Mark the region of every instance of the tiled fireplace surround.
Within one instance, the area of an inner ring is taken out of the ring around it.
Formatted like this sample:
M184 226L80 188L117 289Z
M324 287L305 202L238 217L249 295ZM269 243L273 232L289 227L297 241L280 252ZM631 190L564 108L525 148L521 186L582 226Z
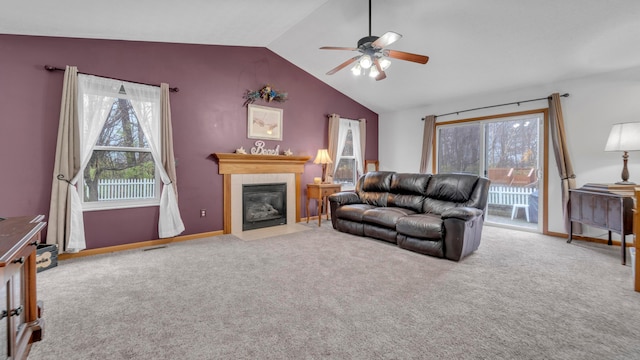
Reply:
M301 221L301 175L304 171L304 164L311 158L307 156L261 155L255 155L224 153L214 153L214 157L218 160L219 168L219 174L223 174L223 233L242 236L242 185L247 184L276 183L287 183L287 225L293 225Z

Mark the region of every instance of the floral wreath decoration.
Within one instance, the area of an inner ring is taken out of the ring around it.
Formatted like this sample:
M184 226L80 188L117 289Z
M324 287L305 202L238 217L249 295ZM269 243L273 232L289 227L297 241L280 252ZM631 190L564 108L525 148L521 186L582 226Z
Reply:
M254 91L250 90L246 90L246 94L242 97L246 99L243 106L254 103L256 100L261 99L264 101L269 102L275 101L278 102L286 102L288 94L285 92L279 92L271 87L271 85L267 84L260 89Z

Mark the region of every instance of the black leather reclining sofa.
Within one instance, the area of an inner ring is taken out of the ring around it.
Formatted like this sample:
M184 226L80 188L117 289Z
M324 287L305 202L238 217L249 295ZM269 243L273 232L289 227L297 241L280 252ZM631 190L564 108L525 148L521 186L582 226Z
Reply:
M355 192L341 192L329 196L333 228L343 232L375 238L396 244L402 248L424 254L458 261L479 248L490 182L487 178L465 174L411 174L379 171L367 173L358 179Z

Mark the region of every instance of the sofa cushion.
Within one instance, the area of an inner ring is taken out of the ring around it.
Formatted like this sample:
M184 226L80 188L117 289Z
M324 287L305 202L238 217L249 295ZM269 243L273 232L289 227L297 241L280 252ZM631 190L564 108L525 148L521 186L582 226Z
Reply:
M454 202L444 200L440 200L431 198L425 198L423 202L423 207L421 212L426 214L441 215L445 211L452 208L463 205L462 204Z
M364 236L364 223L357 222L341 219L337 219L335 227L339 231L359 236Z
M363 230L365 236L373 237L373 238L389 242L397 245L397 232L392 229L385 228L371 224L364 224Z
M395 207L378 207L380 208L375 208L365 211L363 215L363 221L367 223L371 223L386 227L386 228L395 229L397 220L404 216L417 213L416 212L408 209Z
M423 212L423 203L426 197L419 195L393 194L391 193L388 195L387 206L392 207L400 207L412 210L414 212Z
M401 207L413 210L415 212L422 212L424 197L431 174L415 174L397 173L392 176L390 191L388 197L387 206Z
M370 172L365 174L363 179L362 186L358 191L373 192L389 192L390 190L391 180L394 173L392 172L386 172L380 171L378 172Z
M332 216L336 216L337 219L344 219L357 222L363 222L363 215L365 211L376 208L375 206L366 204L352 204L350 205L345 205L338 208Z
M419 195L424 196L426 192L427 186L431 178L431 174L415 174L397 173L392 176L390 190L390 192L396 194Z
M426 196L436 200L441 200L458 203L463 203L468 201L478 180L478 176L470 176L466 174L434 174L431 178L427 187Z
M356 187L356 194L360 197L360 202L376 206L387 206L387 201L389 194L391 180L394 173L392 172L369 172L362 176L358 181Z
M438 216L427 214L414 214L399 218L396 224L396 230L399 234L403 234L413 238L424 239L440 239L444 238L444 228L442 219Z
M360 198L363 203L368 204L374 206L386 207L388 205L388 201L389 193L385 192L363 192L359 194Z
M401 234L397 234L397 243L399 247L408 250L416 252L427 255L439 257L444 257L444 240L432 240L418 239Z

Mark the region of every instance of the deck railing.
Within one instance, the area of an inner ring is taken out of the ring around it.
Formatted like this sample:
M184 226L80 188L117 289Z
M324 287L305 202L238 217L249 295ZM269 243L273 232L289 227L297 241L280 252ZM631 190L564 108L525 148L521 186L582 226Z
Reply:
M529 204L529 196L537 189L530 187L507 186L499 185L491 185L489 189L488 202L489 204L504 205L522 204L527 205Z

